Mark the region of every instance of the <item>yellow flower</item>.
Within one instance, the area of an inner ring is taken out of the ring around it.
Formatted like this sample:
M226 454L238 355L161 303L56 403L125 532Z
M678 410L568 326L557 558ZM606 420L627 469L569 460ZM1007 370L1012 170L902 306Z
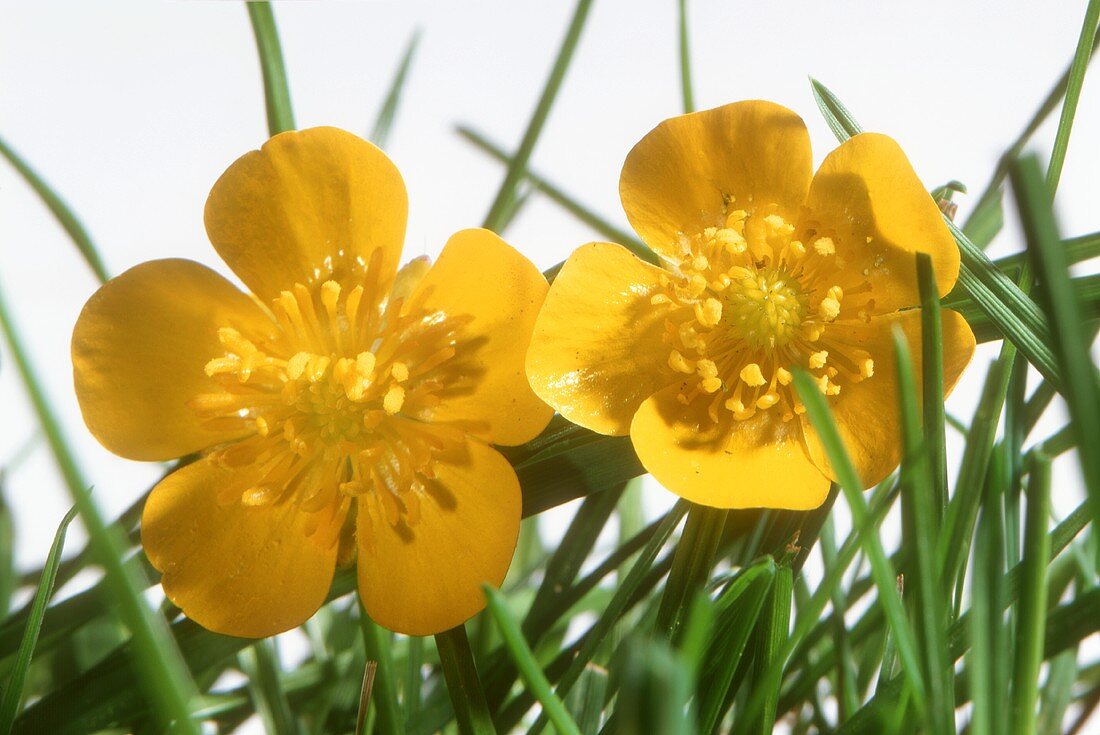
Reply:
M953 288L959 269L959 253L938 211L895 141L879 134L856 135L831 153L813 176L809 139L803 121L789 110L768 102L750 101L666 120L641 140L628 155L619 185L623 206L634 229L661 258L660 268L643 262L618 245L592 242L573 253L555 280L537 322L527 358L527 372L534 391L571 421L606 435L630 435L641 462L658 481L685 499L716 507L814 508L823 501L833 474L791 382L794 368L809 370L828 399L853 460L867 486L882 480L898 463L900 423L891 327L900 325L919 353L920 321L914 252L930 253L941 295ZM974 337L959 313L943 311L944 381L950 390L973 353Z
M543 430L553 412L532 393L523 372L523 356L548 284L534 266L490 231L468 229L451 237L435 265L420 257L397 271L408 210L404 181L390 160L377 147L338 129L320 128L278 135L234 163L214 185L205 210L206 229L217 252L255 295L249 297L207 267L183 259L145 262L107 283L87 303L75 327L72 346L76 391L88 427L107 449L133 460L163 460L203 451L202 458L168 476L154 488L144 510L141 539L168 596L192 619L216 632L249 637L268 636L302 624L324 602L337 563L358 552L358 583L363 602L372 619L394 631L425 636L459 624L483 607L482 582L499 586L510 562L519 528L521 498L517 477L508 462L488 444L522 444Z

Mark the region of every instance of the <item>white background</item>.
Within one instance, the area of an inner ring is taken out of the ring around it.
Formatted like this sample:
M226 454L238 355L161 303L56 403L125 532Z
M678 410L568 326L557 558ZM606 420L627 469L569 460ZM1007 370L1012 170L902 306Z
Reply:
M201 213L210 185L234 159L267 137L260 74L246 10L240 2L181 0L170 2L0 2L0 134L61 192L86 225L113 274L152 257L189 257L226 272L205 239ZM1072 57L1084 10L1083 0L930 3L693 1L690 5L697 107L704 108L746 98L770 98L801 113L809 125L817 162L836 143L812 102L807 74L829 84L866 128L897 137L928 187L958 178L979 193L1001 152L1023 126ZM424 32L388 150L405 177L411 201L406 256L437 253L451 232L481 223L504 169L453 134L456 123L469 123L512 150L517 145L564 34L573 3L526 0L394 2L283 2L276 7L298 126L335 125L364 135L369 130L401 53L415 28ZM532 167L625 228L616 190L619 170L628 148L660 120L680 113L675 0L596 0L574 61L533 157ZM0 162L0 288L18 320L35 363L106 513L114 515L146 487L159 469L114 458L86 434L73 396L68 346L74 318L97 284L60 228L14 171ZM17 560L23 569L40 561L69 502L44 444L8 480L5 491L18 522ZM1085 85L1057 203L1065 235L1100 230L1096 177L1100 154L1100 89L1092 78ZM543 269L595 235L546 200L535 198L506 236ZM0 465L35 433L36 422L4 344L0 361ZM982 348L948 408L968 420L985 367L996 349ZM1055 507L1065 513L1081 496L1073 459L1059 463ZM1023 247L1012 221L995 250L999 254ZM1034 146L1046 158L1055 126L1046 125ZM662 506L668 496L651 488L650 504ZM542 531L552 541L560 523L549 523Z

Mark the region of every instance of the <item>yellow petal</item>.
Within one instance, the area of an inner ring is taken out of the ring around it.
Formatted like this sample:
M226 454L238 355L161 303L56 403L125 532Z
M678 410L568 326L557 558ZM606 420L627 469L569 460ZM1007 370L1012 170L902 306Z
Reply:
M793 223L809 187L812 165L809 137L802 119L787 108L765 101L745 101L665 120L646 136L627 155L620 181L620 197L631 225L651 248L662 254L677 255L676 240L679 232L691 235L709 227L723 227L726 211L744 210L751 213L758 208L779 205L773 212Z
M357 520L360 546L358 568L360 594L369 616L383 627L409 635L430 635L461 624L485 606L481 585L500 586L508 569L518 536L521 507L520 485L511 466L500 454L475 438L448 439L448 449L435 463L436 478L420 498L420 519L410 527L403 518L393 527L380 512L366 513L366 503L361 501Z
M72 355L76 393L89 431L110 451L134 460L168 460L246 435L247 427L205 426L186 402L197 394L222 392L203 370L206 362L225 353L217 334L219 327L231 327L246 335L270 335L275 327L253 300L209 268L187 260L173 259L142 263L108 282L89 299L75 325L72 342Z
M843 329L838 325L829 332L832 343L866 350L874 360L873 376L858 383L845 381L839 394L828 398L828 402L847 450L865 488L879 483L899 464L901 456L901 424L896 362L892 337L892 327L895 323L901 326L907 338L914 364L919 405L921 393L921 322L919 309L873 318L869 324L845 323ZM943 310L942 317L945 392L950 393L974 353L975 338L968 324L957 311ZM823 471L835 478L822 446L807 416L802 415L809 454Z
M145 506L142 522L142 543L151 562L161 572L165 594L197 623L218 633L246 637L267 637L303 624L323 603L332 581L338 544L320 544L306 534L314 516L286 501L249 507L237 502L219 504L218 494L243 478L206 458L172 473L154 488ZM338 523L343 519L333 517L329 522Z
M875 313L887 313L919 303L914 253L927 253L932 257L938 289L943 296L952 289L958 276L960 258L958 249L937 207L918 178L906 156L895 141L881 134L864 133L850 138L827 157L814 177L807 200L807 212L801 220L800 233L809 225L830 233L838 256L844 260L845 267L837 283L846 290L866 281L871 282Z
M407 214L407 194L399 171L380 149L348 132L328 127L279 134L266 142L260 150L247 153L231 165L215 184L206 203L205 220L208 236L220 255L253 292L268 300L297 283L309 283L329 259L336 280L358 259L368 265L374 252L379 251L380 283L388 284L396 270L404 237Z
M538 319L527 357L527 374L534 391L570 421L605 435L627 435L631 420L639 405L654 392L674 381L667 368L672 348L662 341L669 307L651 304L651 297L660 291L661 270L638 259L621 246L605 243L592 243L575 250L556 277Z
M535 437L548 423L554 412L533 393L524 373L524 358L538 312L549 288L545 279L533 264L493 233L479 228L460 231L450 238L436 263L424 276L413 299L431 311L437 310L465 322L459 337L456 355L445 367L458 370L457 379L450 378L441 396L441 404L431 410L430 421L452 422L486 440L499 445L518 445Z
M796 421L782 422L775 410L763 411L744 421L734 421L727 411L721 417L721 423L715 424L707 414L708 397L699 398L687 407L678 401L681 386L677 384L660 391L641 405L631 425L631 440L642 464L667 489L692 502L719 508L775 508L803 510L819 507L827 495L830 482L810 460L803 445L801 428Z

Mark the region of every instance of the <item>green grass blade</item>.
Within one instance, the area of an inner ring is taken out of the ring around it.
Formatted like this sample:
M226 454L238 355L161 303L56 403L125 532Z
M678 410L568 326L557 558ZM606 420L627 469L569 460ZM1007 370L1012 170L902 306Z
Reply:
M0 468L0 620L6 620L11 610L11 597L18 587L19 577L15 565L15 526L10 506L7 500L7 494L5 484L5 468Z
M1047 170L1046 182L1052 200L1057 190L1069 144L1070 136L1086 72L1092 53L1092 49L1100 16L1100 0L1089 0L1074 57L1069 70L1068 82L1062 107L1057 130Z
M718 547L728 514L727 510L693 504L688 511L687 519L673 558L673 563L662 597L655 624L658 634L675 643L686 618L690 604L698 591L704 587L713 568Z
M609 674L607 670L594 664L588 664L565 703L579 730L585 735L596 735L600 727L609 681Z
M762 715L748 731L762 735L772 735L776 718L776 707L779 695L780 678L772 673L779 670L775 664L784 641L788 639L793 588L793 576L790 566L781 566L777 571L774 583L770 589L767 602L757 631L758 639L753 663L755 674L750 683L753 689L758 688L764 692L764 702Z
M861 536L864 552L867 556L878 592L878 599L893 634L904 673L918 711L925 712L927 707L926 690L920 669L920 662L915 638L896 588L896 573L882 546L881 541L876 534L865 534ZM810 377L800 370L793 377L799 396L805 405L807 414L821 441L851 510L854 526L862 526L868 515L868 506L862 494L862 484L846 450L825 400Z
M123 563L120 541L111 533L86 489L90 485L83 476L65 438L59 421L38 379L39 374L30 363L2 293L0 291L0 323L32 404L46 435L56 462L88 533L96 559L104 567L107 586L121 618L132 634L134 649L133 661L140 674L139 684L156 705L154 710L166 731L197 734L197 729L189 717L189 703L196 691L179 651L169 633L165 621L150 610L141 595L144 585L133 573L133 568Z
M280 667L272 639L258 641L240 653L239 658L244 672L249 678L249 688L255 704L255 708L269 735L299 735L300 731L298 724L293 715L282 684Z
M19 650L15 664L4 687L3 697L0 701L0 733L5 735L10 732L21 702L25 680L32 658L46 608L52 593L68 527L77 514L77 508L73 507L64 517L57 530L46 560L43 575L31 606L31 612Z
M1050 664L1047 677L1041 697L1041 708L1037 728L1038 735L1060 735L1062 722L1071 700L1078 673L1077 660L1077 649L1073 648L1057 656Z
M824 118L838 140L842 142L853 136L863 132L861 127L848 110L840 101L831 90L814 78L810 77L811 88L816 102Z
M903 548L908 550L914 572L910 578L916 593L916 636L923 654L922 663L929 696L929 709L926 718L930 732L942 734L955 732L953 710L953 667L949 661L946 639L947 607L944 597L944 584L935 563L935 553L938 537L935 515L939 508L931 466L929 445L935 438L925 433L917 403L917 385L908 344L903 333L896 327L893 335L898 377L898 389L901 412L904 450L901 478ZM924 338L939 343L939 330L928 330L930 317L922 312ZM921 289L935 286L928 283L932 269L917 267L923 274ZM928 342L923 341L924 357L929 357ZM928 381L928 372L924 371L925 385Z
M424 638L417 636L408 637L405 667L405 678L402 691L403 692L402 701L406 723L413 720L416 716L421 706L421 690L423 683L422 669L425 662L424 657Z
M87 264L102 284L110 278L100 255L89 234L79 219L67 204L31 166L13 149L4 140L0 139L0 152L9 162L38 196L68 235Z
M1063 240L1061 248L1068 263L1074 264L1100 256L1100 231ZM1026 250L997 259L993 262L996 267L1012 277L1016 277L1020 268L1024 266L1028 256Z
M917 269L921 306L922 334L922 431L931 484L932 518L937 532L941 525L948 501L946 443L946 419L944 398L942 325L939 297L931 260L927 254L917 254Z
M687 0L678 0L678 17L679 65L681 86L682 108L684 113L690 113L695 111L695 107L692 78L691 63Z
M448 690L454 709L460 732L464 735L494 735L496 731L490 715L464 625L460 625L436 635L435 640Z
M640 258L654 264L658 262L656 254L645 246L635 235L613 224L581 203L574 197L541 175L525 168L525 179L538 191L609 241L623 245ZM473 129L465 126L459 126L456 130L460 136L482 151L510 167L516 158Z
M397 699L396 671L392 656L393 637L391 633L374 623L367 615L360 600L359 605L359 616L362 638L368 661L376 662L375 678L373 682L372 697L377 715L377 730L383 735L403 735L405 730L402 712Z
M422 33L417 29L413 33L408 42L369 135L369 139L381 148L385 148L395 119L412 64Z
M836 695L838 711L838 721L843 722L859 707L859 694L856 688L855 675L856 668L852 656L852 650L846 622L842 614L833 614L836 655ZM820 535L819 543L823 564L826 571L833 569L837 566L837 552L833 519L830 514L826 520ZM844 611L846 607L843 585L835 585L829 592L834 611Z
M514 659L524 681L543 708L544 715L553 725L559 735L582 735L580 730L551 686L525 640L518 623L508 610L502 596L495 590L487 586L483 588L488 601L488 610L504 639L504 645Z
M1023 567L1012 681L1011 732L1015 735L1034 735L1036 731L1039 672L1043 659L1047 614L1047 593L1046 574L1049 555L1049 538L1046 532L1047 520L1050 514L1050 462L1044 458L1036 458L1030 466L1025 523Z
M1069 272L1062 251L1049 197L1036 158L1030 156L1020 160L1012 169L1011 176L1032 263L1041 284L1039 292L1047 308L1056 336L1057 355L1066 381L1065 390L1071 421L1079 446L1084 447L1100 435L1100 385L1090 353L1090 342L1082 321L1081 310L1069 285ZM1078 454L1085 485L1093 507L1093 521L1100 521L1100 452L1082 452Z
M267 123L270 137L282 132L295 129L295 125L282 51L271 5L265 0L260 1L252 0L246 4L255 39L260 62L264 88Z
M502 218L515 194L556 97L574 54L589 13L593 0L578 0L570 24L547 81L516 153L508 167L505 177L483 222L485 228L496 231L499 227Z

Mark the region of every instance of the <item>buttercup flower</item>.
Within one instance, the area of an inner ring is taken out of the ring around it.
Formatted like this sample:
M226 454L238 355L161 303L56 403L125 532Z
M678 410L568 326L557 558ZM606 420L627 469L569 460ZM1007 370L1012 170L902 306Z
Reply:
M358 552L358 588L369 616L391 630L418 635L435 633L461 623L483 607L482 583L500 585L514 550L520 517L520 489L512 466L488 444L515 445L531 439L545 427L553 412L532 393L523 372L523 356L548 284L533 264L485 229L454 234L434 265L419 257L398 270L408 201L399 171L377 147L338 129L318 128L279 135L234 163L215 184L205 208L206 229L216 250L254 295L245 294L210 269L183 259L142 263L106 284L88 301L74 330L73 355L76 390L88 428L112 452L136 460L165 460L201 451L203 457L166 477L151 493L143 514L142 541L168 596L191 618L213 631L247 637L267 636L300 625L324 602L337 563Z
M664 486L688 500L716 507L816 508L824 499L833 473L791 382L794 368L809 370L828 400L848 449L866 486L882 480L899 462L900 422L891 328L901 326L919 358L920 318L914 253L930 254L941 295L953 288L959 269L959 253L936 207L895 141L879 134L856 135L831 153L813 176L809 138L802 119L789 110L768 102L750 101L666 120L641 140L628 155L619 184L623 206L634 229L660 257L660 268L644 262L616 244L591 243L573 253L555 280L537 322L526 364L533 390L571 421L606 435L629 435L643 465ZM943 311L945 387L950 391L974 351L974 335L958 313Z

